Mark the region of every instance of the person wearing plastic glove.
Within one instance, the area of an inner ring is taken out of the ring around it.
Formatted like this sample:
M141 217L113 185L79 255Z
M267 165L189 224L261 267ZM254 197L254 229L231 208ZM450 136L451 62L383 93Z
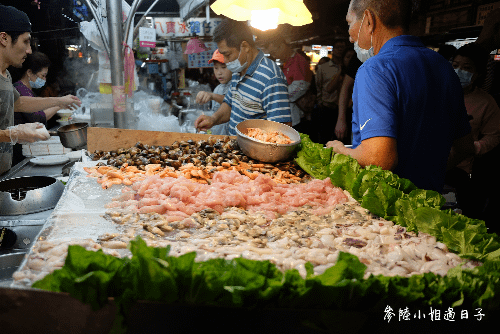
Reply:
M25 125L11 128L14 124L14 112L34 112L56 106L68 109L74 109L82 103L77 97L70 95L62 97L55 97L45 98L20 96L12 83L12 79L8 70L8 66L21 67L28 54L32 53L30 44L31 40L31 23L25 13L13 7L0 5L0 47L0 152L0 175L11 168L12 160L12 144L19 141L32 142L44 139L48 139L46 135L41 136L36 130L39 125Z

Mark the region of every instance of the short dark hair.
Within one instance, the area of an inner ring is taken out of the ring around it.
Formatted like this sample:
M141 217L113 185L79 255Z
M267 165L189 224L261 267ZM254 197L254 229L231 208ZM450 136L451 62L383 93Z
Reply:
M42 70L42 69L47 68L51 65L51 63L48 57L48 56L41 52L35 52L31 54L26 55L28 56L27 57L22 66L22 75L24 75L29 68L34 74L35 74Z
M220 23L214 30L213 37L213 41L218 43L225 40L228 47L236 48L239 50L242 42L245 41L252 47L255 47L255 43L253 38L253 34L251 30L246 21L236 21L228 18L224 18Z
M4 32L7 34L10 36L11 36L12 42L14 44L16 43L20 35L24 34L26 32L18 31L14 31L10 32Z
M452 60L454 60L456 56L460 56L469 58L473 62L477 72L478 72L478 79L474 82L478 85L481 85L483 79L486 74L487 70L487 65L489 58L489 52L477 43L469 43L459 48L453 56Z
M373 11L375 15L379 17L383 24L388 28L402 28L408 32L414 6L413 0L352 0L351 4L351 8L357 19L361 19L365 10L368 9Z
M341 43L345 45L346 47L347 45L347 41L344 39L335 39L332 44L332 47L335 47L335 45Z

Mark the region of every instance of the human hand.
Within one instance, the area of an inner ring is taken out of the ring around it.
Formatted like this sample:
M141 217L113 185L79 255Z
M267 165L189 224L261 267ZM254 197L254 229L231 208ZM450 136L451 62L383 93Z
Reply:
M343 120L337 120L337 123L334 131L335 133L336 139L337 137L340 141L341 140L345 139L347 133L347 129L346 122Z
M201 91L197 94L195 101L199 104L204 104L210 102L213 98L213 96L211 92Z
M80 105L81 107L81 102L79 98L75 96L71 95L67 95L62 97L57 98L58 100L58 106L64 109L76 110Z
M328 148L332 147L334 152L337 153L341 153L341 150L346 148L345 147L344 145L341 141L336 140L332 141L327 142L326 147Z
M212 116L204 115L200 115L195 121L194 125L196 129L200 130L201 131L205 131L213 127L215 124L214 118Z
M11 144L13 145L17 143L23 144L27 143L31 143L42 140L46 140L50 138L50 135L42 123L34 122L36 123L30 123L20 124L16 126L12 126L8 128L9 132L9 136L11 140Z

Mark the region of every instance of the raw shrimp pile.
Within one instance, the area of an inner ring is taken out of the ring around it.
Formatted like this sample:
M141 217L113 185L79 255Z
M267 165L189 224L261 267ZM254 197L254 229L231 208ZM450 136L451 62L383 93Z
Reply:
M210 208L222 213L226 207L239 207L253 212L262 211L270 219L308 204L312 207L315 214L329 213L337 204L347 202L347 197L340 188L334 187L329 179L321 180L316 179L307 183L293 184L280 184L275 182L268 176L259 174L254 180L235 171L215 172L211 185L198 183L182 177L167 177L151 176L140 182L136 182L132 187L132 191L127 191L107 205L108 208L122 208L127 211L143 213L155 212L161 214L166 214L170 221L177 221L188 217L194 213Z
M270 143L283 144L290 144L293 142L288 136L283 133L279 131L266 131L259 128L247 128L246 135L252 138L262 141Z

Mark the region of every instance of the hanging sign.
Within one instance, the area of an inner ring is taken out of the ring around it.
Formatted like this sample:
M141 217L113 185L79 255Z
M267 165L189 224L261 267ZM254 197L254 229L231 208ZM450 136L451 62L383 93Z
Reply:
M333 46L328 46L316 45L312 45L312 50L320 51L321 50L325 48L326 48L327 51L330 52L333 50Z
M142 47L155 47L156 45L156 32L154 28L139 27L139 46Z
M208 61L212 58L213 54L217 48L217 44L214 42L207 42L203 43L205 44L208 49L208 50L203 52L190 54L188 56L188 68L198 68L213 67L213 63L208 64Z
M186 21L187 22L182 21L180 17L162 17L154 19L156 32L157 36L162 38L171 37L187 37L195 35L200 36L212 36L215 28L222 20L217 18L211 19L207 22L206 18L193 18Z

